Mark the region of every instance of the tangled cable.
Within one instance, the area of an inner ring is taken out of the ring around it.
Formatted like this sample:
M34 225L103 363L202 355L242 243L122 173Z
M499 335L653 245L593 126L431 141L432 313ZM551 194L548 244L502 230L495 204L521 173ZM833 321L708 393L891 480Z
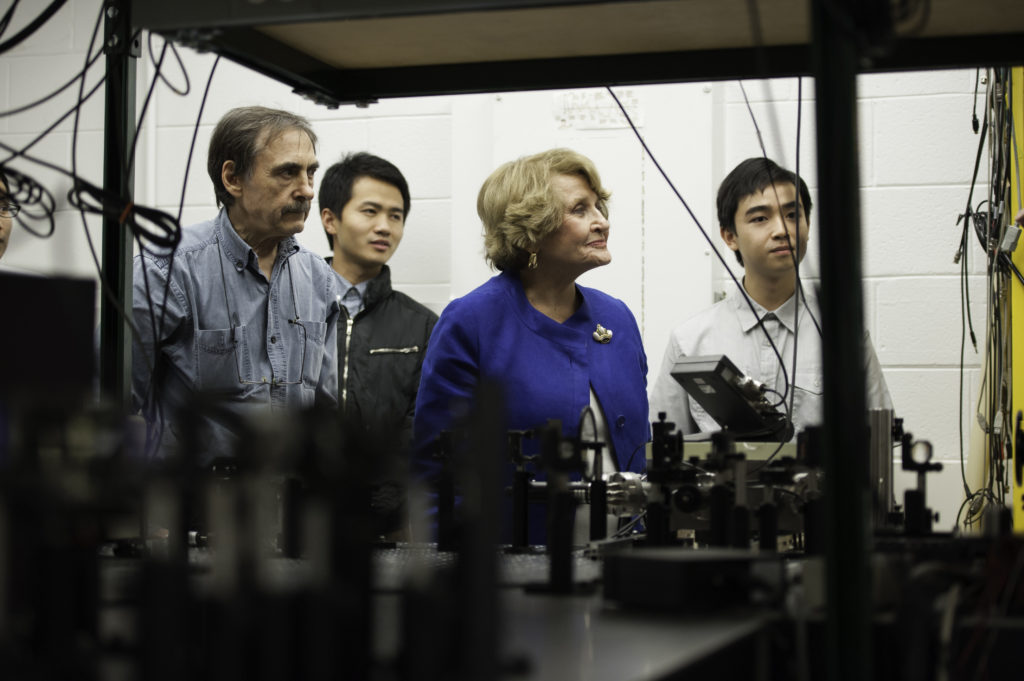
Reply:
M76 177L68 194L69 204L83 214L91 214L116 219L121 226L127 228L139 241L143 247L151 246L160 249L173 250L181 241L181 226L178 218L162 210L129 202L119 195L107 192L83 179Z
M12 201L17 204L20 210L15 219L25 230L40 238L47 238L53 234L55 230L54 214L55 210L55 202L52 194L35 179L14 168L7 166L0 166L7 179L7 194ZM31 226L31 222L45 222L49 227L44 231L37 231L35 227Z

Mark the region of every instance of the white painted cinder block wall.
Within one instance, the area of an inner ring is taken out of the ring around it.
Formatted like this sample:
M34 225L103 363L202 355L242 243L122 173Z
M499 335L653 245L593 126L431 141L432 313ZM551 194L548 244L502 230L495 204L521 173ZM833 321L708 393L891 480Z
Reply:
M307 114L321 138L320 159L325 167L346 151L366 149L394 161L409 178L413 199L406 235L392 265L397 286L438 310L491 275L481 257L480 226L475 214L475 194L484 177L502 161L555 145L571 145L595 159L612 191L613 265L587 274L584 281L624 299L634 311L644 333L652 374L658 369L669 329L732 286L705 242L601 91L544 92L389 100L364 109L327 110L296 97L285 86L221 60L202 118L185 194L183 225L212 216L213 194L205 169L205 149L213 124L229 107L259 103ZM959 473L959 422L971 423L981 359L967 346L965 408L959 409L960 321L959 269L951 262L960 234L955 222L965 203L978 138L969 130L975 71L948 71L861 76L859 126L865 315L897 409L915 436L931 440L947 469L931 483L930 502L941 514L940 527L950 527L963 497ZM737 83L695 83L619 89L660 161L718 247L713 195L721 179L739 160L761 153L746 105ZM192 92L183 98L161 84L156 89L137 147L136 201L177 213L189 143L213 57L182 50ZM36 36L0 57L0 109L6 111L43 96L81 70L100 4L98 0L71 0ZM80 217L67 206L68 176L18 158L10 163L44 182L58 204L55 236L42 241L18 227L1 269L40 273L96 276ZM770 156L793 167L796 153L797 80L749 81L744 85ZM73 105L75 90L27 113L0 117L0 142L20 149ZM98 185L102 176L102 88L83 108L77 143L78 172ZM800 170L816 194L818 167L814 142L813 81L803 79ZM69 117L29 152L67 170L71 167L73 134ZM973 245L969 260L975 325L984 319L984 267ZM315 206L301 239L308 248L327 253ZM145 53L139 64L139 108L153 76L153 62ZM814 241L802 274L811 283L819 275ZM46 3L23 2L14 31ZM164 72L178 88L186 81L169 55ZM87 80L87 90L101 75L102 58ZM913 484L909 476L899 475L899 485ZM814 219L811 230L827 229Z

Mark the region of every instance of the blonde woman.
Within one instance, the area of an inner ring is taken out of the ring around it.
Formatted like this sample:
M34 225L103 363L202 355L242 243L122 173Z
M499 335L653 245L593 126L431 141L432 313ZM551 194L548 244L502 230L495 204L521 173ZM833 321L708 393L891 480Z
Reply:
M649 438L646 386L647 363L636 321L624 303L597 290L575 284L581 274L610 262L607 192L591 160L569 149L555 149L503 164L482 184L476 208L484 226L486 258L500 273L464 297L452 301L443 312L433 333L423 367L415 417L416 450L422 462L439 432L452 426L468 406L481 379L493 380L503 387L507 429L531 429L558 418L566 437L577 435L584 408L591 406L595 422L585 419L586 434L606 443L604 472L642 469L645 458L641 448ZM540 535L542 523L532 522L531 542Z

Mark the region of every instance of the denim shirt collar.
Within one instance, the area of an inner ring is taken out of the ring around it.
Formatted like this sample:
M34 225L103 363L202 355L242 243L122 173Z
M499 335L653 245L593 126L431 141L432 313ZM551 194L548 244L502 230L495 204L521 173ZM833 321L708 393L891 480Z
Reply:
M215 223L215 233L224 254L235 269L240 272L247 267L255 273L260 273L258 258L252 248L240 237L230 221L225 208L221 208ZM292 235L278 243L278 253L275 262L275 266L299 250L298 242Z

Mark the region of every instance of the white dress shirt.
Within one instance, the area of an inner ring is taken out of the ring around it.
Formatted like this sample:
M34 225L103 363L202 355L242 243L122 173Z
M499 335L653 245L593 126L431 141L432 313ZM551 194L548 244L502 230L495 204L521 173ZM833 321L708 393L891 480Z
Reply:
M764 331L759 327L755 315L738 291L676 327L671 333L664 357L650 397L650 419L657 422L659 412L665 412L668 420L684 433L720 430L720 426L695 401L690 401L684 389L671 375L672 366L685 356L727 355L740 371L779 394L767 396L774 402L790 396L790 391L794 391L793 424L796 433L811 425L820 425L822 421L822 344L818 329L808 312L808 306L820 325L820 314L816 296L808 295L806 308L802 303L796 311L796 296L791 297L772 313L751 300L763 322ZM869 337L865 331L864 346L868 408L892 408L892 402L880 366ZM784 372L775 351L766 337L767 332L785 363ZM793 369L794 345L797 353L795 373Z

